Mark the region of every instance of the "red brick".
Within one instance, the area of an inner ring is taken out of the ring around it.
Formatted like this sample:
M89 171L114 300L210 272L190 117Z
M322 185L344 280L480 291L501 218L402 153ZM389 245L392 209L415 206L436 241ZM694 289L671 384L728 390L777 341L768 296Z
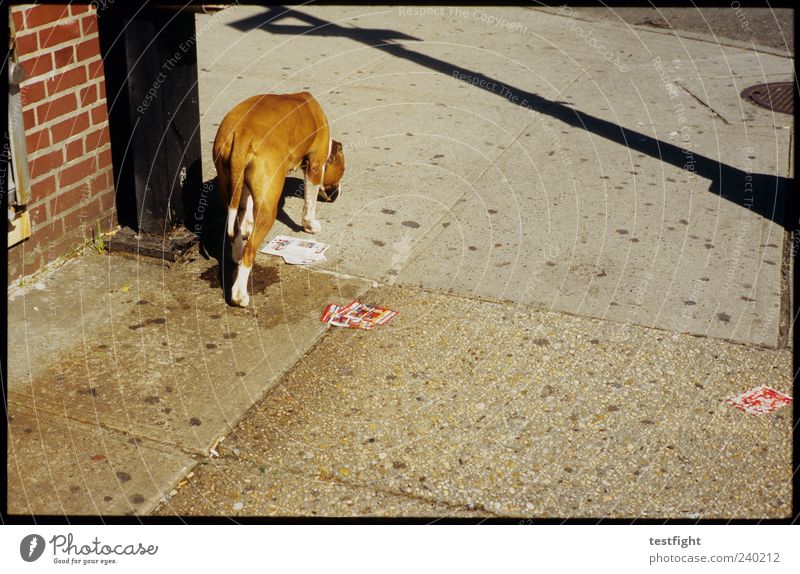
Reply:
M50 52L36 57L25 60L21 60L20 63L24 70L26 78L33 78L47 73L53 70L53 60Z
M26 11L26 28L31 29L55 21L68 16L67 6L47 4L41 4L31 8Z
M65 233L81 232L81 227L87 235L96 227L96 221L97 217L102 211L102 205L99 197L82 206L80 206L80 197L74 205L79 206L74 209L63 216L63 225ZM84 186L79 186L76 190L80 190Z
M39 245L45 245L61 238L63 231L63 223L59 220L52 220L43 222L39 225L32 228L32 239Z
M106 176L107 180L106 184L108 188L113 190L115 185L114 174L113 169L110 169L110 170L106 172ZM102 168L100 165L97 167Z
M48 218L47 211L47 202L43 202L37 205L30 205L27 207L27 211L29 214L31 219L31 223L34 227L38 224L45 222Z
M81 29L78 21L74 21L55 25L55 26L41 30L39 33L39 44L42 49L48 48L59 44L77 39L81 36Z
M66 95L53 99L42 104L36 109L38 122L40 124L68 113L77 109L77 102L75 94L66 94Z
M66 161L69 162L83 156L83 143L80 139L75 141L71 142L66 146Z
M84 197L88 197L89 189L84 185L78 185L67 191L61 191L50 200L50 211L53 217L58 217L65 213L70 211L77 206L79 206Z
M101 173L93 177L89 185L91 191L92 197L102 192L107 190L107 177L106 173Z
M105 99L106 99L106 87L104 79L103 78L98 85L100 98Z
M88 106L93 103L97 100L97 84L92 84L80 90L79 97L80 106L84 107Z
M112 211L115 207L115 195L113 185L109 184L107 187L107 192L100 195L100 199L103 211L108 212ZM109 222L109 227L113 226L113 223Z
M85 179L91 175L96 171L97 162L95 157L91 157L72 166L62 169L59 175L59 183L60 187L65 188Z
M107 122L108 118L107 108L106 107L105 102L101 102L100 104L91 110L92 125L97 125L102 123Z
M32 201L37 201L45 198L54 193L56 188L55 183L55 175L51 176L31 184L30 188Z
M75 49L71 46L69 46L55 51L54 56L55 68L61 68L66 66L75 62Z
M99 153L97 157L97 167L99 170L112 165L112 158L110 148L107 148Z
M26 135L26 144L28 153L33 153L46 148L50 146L50 135L48 130L45 129L35 133L30 133Z
M23 105L29 105L40 101L44 99L46 93L45 88L45 81L39 81L28 84L23 84L21 88L21 100Z
M89 78L94 79L100 78L104 77L104 69L102 60L97 60L87 64L88 74Z
M28 109L23 111L23 125L26 130L33 129L37 125L35 115L35 111L32 109Z
M100 56L100 50L98 38L93 38L79 44L75 47L76 59L80 61L91 59Z
M38 49L37 33L25 34L17 35L14 40L16 53L18 58L22 58L26 55L35 53Z
M110 143L108 131L108 128L104 126L87 135L85 139L85 145L86 153L92 152L101 147Z
M69 138L84 133L90 126L88 111L81 114L63 121L52 126L51 132L53 143L61 142Z
M24 17L22 9L20 7L12 6L11 9L11 15L14 28L17 31L21 30L25 27L24 22Z
M70 6L70 11L72 15L82 14L90 10L89 4L78 4L72 3Z
M31 179L35 179L38 177L53 171L62 165L63 161L63 154L61 149L48 153L29 162L30 174Z
M48 95L50 95L76 87L86 82L86 68L82 66L60 74L46 81Z
M84 36L85 36L97 31L97 18L96 14L91 14L81 19L81 24Z

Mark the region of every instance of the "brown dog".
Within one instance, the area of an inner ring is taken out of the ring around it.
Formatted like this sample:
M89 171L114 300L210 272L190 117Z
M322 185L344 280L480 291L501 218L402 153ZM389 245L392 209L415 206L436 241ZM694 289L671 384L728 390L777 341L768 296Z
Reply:
M231 303L245 308L249 302L247 284L257 250L274 223L286 175L302 166L305 180L302 223L306 232L315 233L320 230L320 223L315 216L315 203L318 197L326 201L334 201L341 191L340 181L345 169L344 153L341 143L331 140L328 122L321 107L311 94L303 92L295 94L253 96L235 106L225 117L219 127L212 149L222 200L228 207L227 234L231 242L233 259L238 266L231 294Z

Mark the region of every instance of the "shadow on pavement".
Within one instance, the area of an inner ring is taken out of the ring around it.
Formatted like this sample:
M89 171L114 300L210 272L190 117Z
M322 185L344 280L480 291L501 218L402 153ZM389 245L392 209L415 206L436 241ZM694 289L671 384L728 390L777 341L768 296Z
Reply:
M791 229L790 225L797 220L793 206L787 202L788 178L773 175L749 173L697 153L570 107L564 103L549 100L538 95L503 83L486 75L409 49L394 40L422 41L417 38L392 30L346 27L282 6L271 6L263 14L242 19L231 24L234 28L244 31L258 29L275 34L327 36L345 37L452 77L456 77L476 87L497 95L510 103L551 117L573 127L581 129L709 180L709 191L741 207L749 209L781 226ZM308 25L287 25L274 23L284 18L299 19Z

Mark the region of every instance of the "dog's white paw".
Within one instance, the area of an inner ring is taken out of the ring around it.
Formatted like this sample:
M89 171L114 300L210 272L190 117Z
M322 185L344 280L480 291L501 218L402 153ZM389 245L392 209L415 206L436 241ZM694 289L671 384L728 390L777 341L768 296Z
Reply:
M249 305L249 296L246 291L242 292L238 292L234 290L231 295L231 301L233 305L244 308Z
M321 229L321 223L316 219L304 219L303 224L304 230L308 233L318 233Z

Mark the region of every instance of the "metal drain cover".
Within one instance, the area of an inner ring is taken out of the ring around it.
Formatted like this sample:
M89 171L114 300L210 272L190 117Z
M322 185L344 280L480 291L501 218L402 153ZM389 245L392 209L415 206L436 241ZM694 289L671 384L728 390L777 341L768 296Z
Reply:
M761 84L753 86L747 88L741 93L741 97L761 107L769 109L776 112L792 114L794 106L794 82L772 82L774 83Z

